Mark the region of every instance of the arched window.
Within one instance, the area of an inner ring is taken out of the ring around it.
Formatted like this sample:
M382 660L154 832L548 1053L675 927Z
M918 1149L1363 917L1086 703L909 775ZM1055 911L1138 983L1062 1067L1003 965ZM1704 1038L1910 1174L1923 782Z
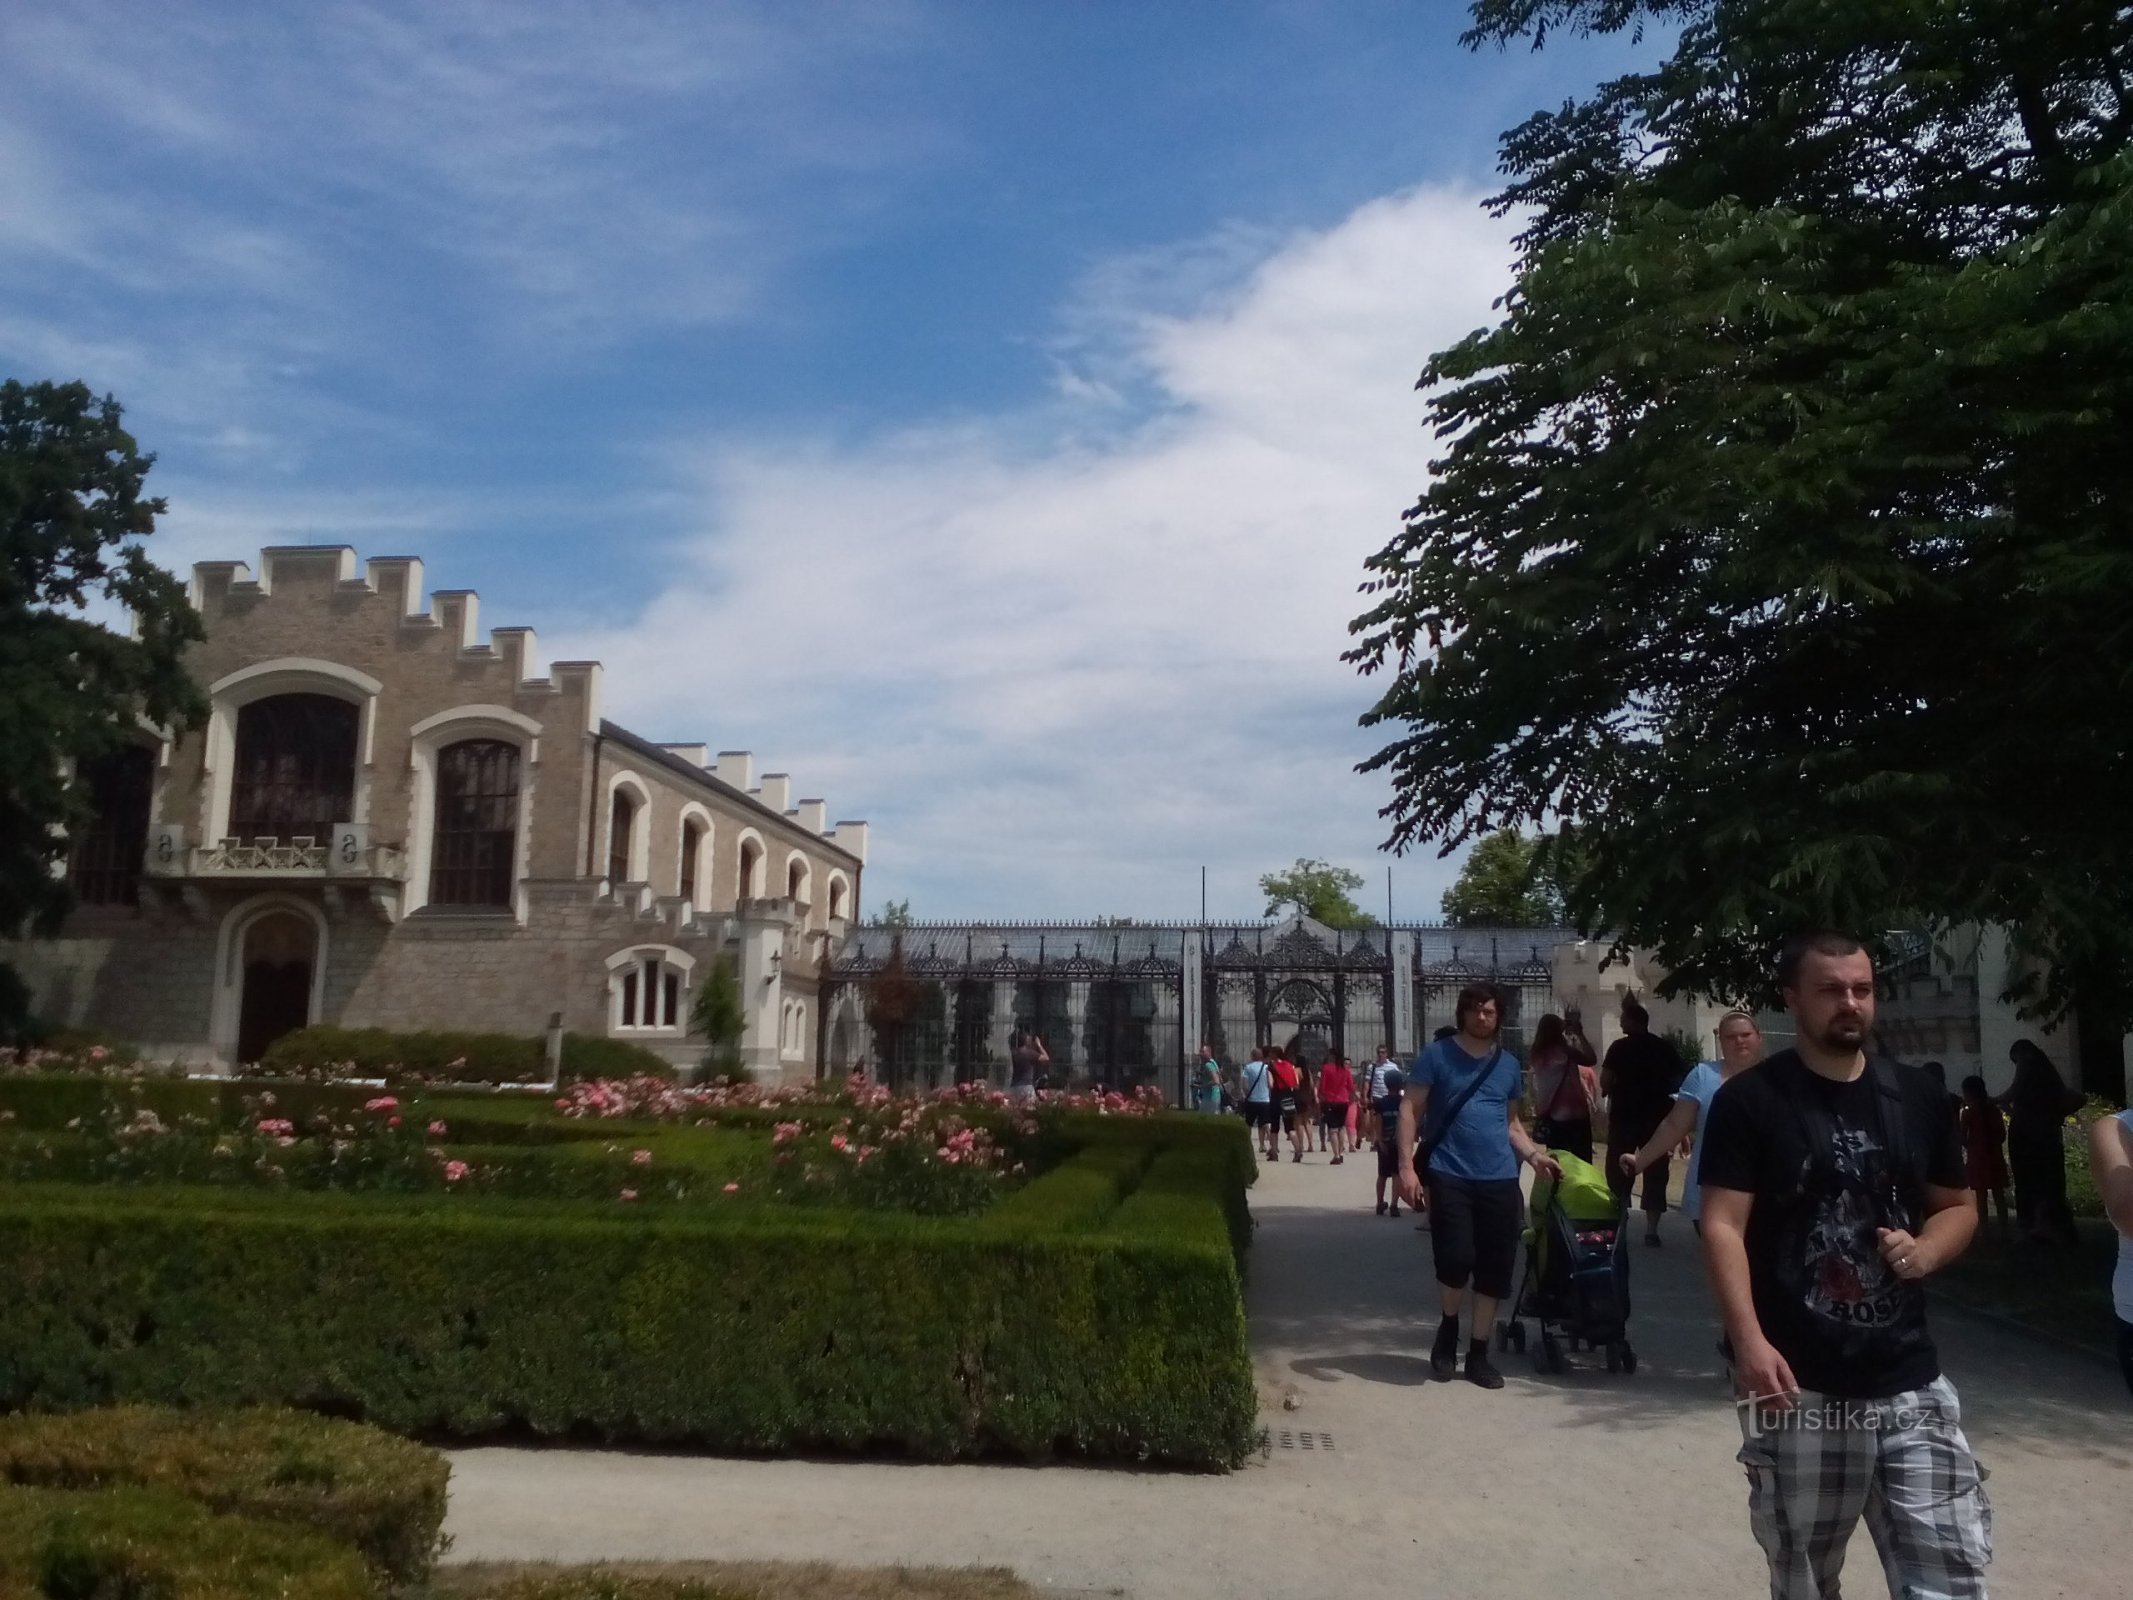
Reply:
M686 1025L693 960L684 953L664 946L623 951L607 959L611 998L610 1031L679 1031Z
M500 740L474 739L451 744L438 753L435 830L429 902L441 906L511 906L515 885L520 755L517 746Z
M229 827L230 837L330 840L335 824L353 819L359 711L354 703L327 695L291 692L246 703L238 712Z
M762 899L764 892L763 872L764 868L764 850L760 841L752 836L741 839L739 847L739 865L737 885L737 899Z
M630 880L633 834L638 809L634 796L619 787L612 794L609 835L608 874L611 885L619 885Z
M787 879L787 897L805 906L810 901L810 873L806 862L796 855L789 863Z
M78 902L89 905L136 905L138 900L153 795L155 756L147 747L129 745L82 763L78 776L88 795L91 818L74 839L67 876Z
M847 918L849 914L849 898L847 882L839 875L833 874L829 881L827 913L832 918Z
M703 842L707 830L702 822L693 817L684 821L681 838L678 884L678 892L682 900L693 908L698 906L698 871Z

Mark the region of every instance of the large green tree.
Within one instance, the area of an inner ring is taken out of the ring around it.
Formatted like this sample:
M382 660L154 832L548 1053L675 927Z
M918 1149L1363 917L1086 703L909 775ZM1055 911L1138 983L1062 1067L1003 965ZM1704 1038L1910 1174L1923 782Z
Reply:
M151 564L141 546L166 504L141 492L151 462L121 425L121 406L81 384L0 382L0 936L55 926L70 900L56 869L67 851L67 831L84 817L84 800L73 767L135 737L141 717L159 726L191 725L205 715L204 699L181 665L182 649L202 631L179 580ZM84 614L96 601L125 607L135 620L129 637Z
M1273 917L1289 907L1332 928L1362 928L1376 925L1376 920L1360 909L1352 895L1363 886L1365 879L1353 870L1311 858L1298 858L1291 868L1261 876L1260 886L1266 898L1265 916Z
M1503 206L1524 222L1502 320L1432 358L1422 380L1443 453L1403 532L1374 559L1352 660L1389 678L1367 720L1393 734L1374 761L1395 783L1394 844L1457 844L1501 827L1569 820L1581 844L1565 887L1573 921L1658 950L1682 990L1765 993L1773 944L1803 922L1869 929L1976 918L2010 923L2052 974L2036 1003L2118 1026L2133 1015L2133 465L2133 9L2085 0L1482 0L1469 44L1678 23L1667 58L1507 134Z
M1542 871L1541 841L1509 828L1488 834L1475 843L1453 885L1442 894L1441 907L1446 920L1456 926L1538 926L1556 922L1562 907Z

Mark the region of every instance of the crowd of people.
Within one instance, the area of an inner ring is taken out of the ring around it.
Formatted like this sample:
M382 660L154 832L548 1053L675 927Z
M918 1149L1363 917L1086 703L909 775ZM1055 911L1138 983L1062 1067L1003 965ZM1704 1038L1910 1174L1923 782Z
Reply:
M1265 1161L1376 1151L1375 1215L1426 1214L1440 1316L1429 1354L1433 1376L1502 1388L1490 1351L1497 1310L1509 1300L1526 1205L1521 1168L1561 1181L1564 1162L1591 1162L1604 1131L1604 1170L1623 1220L1640 1210L1646 1245L1661 1246L1673 1161L1685 1158L1680 1208L1692 1225L1723 1331L1719 1347L1739 1403L1751 1522L1777 1597L1837 1595L1845 1545L1863 1518L1895 1595L1981 1597L1991 1544L1991 1505L1927 1325L1921 1282L1960 1256L1989 1215L2038 1242L2073 1238L2062 1129L2079 1100L2033 1041L2015 1044L2013 1087L1996 1099L1977 1075L1951 1095L1937 1063L1905 1067L1871 1050L1877 984L1870 954L1860 941L1827 932L1791 941L1776 973L1795 1034L1792 1047L1769 1055L1755 1015L1735 1009L1717 1022L1717 1058L1689 1065L1633 998L1623 1005L1620 1035L1600 1056L1574 1014L1540 1018L1523 1064L1501 1042L1501 998L1486 984L1460 990L1454 1019L1404 1068L1382 1047L1360 1073L1345 1056L1312 1063L1299 1046L1258 1048L1232 1071L1203 1049L1199 1105L1243 1112ZM2113 1286L2121 1367L2133 1390L2133 1110L2094 1124L2090 1164L2121 1243Z

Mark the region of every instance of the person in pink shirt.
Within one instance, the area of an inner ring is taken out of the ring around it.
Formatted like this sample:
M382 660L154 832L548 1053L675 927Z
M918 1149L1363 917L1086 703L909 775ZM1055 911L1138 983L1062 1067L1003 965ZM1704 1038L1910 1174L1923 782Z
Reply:
M1349 1140L1349 1129L1354 1097L1354 1076L1346 1058L1332 1057L1320 1069L1318 1089L1322 1135L1329 1140L1333 1164L1342 1164Z

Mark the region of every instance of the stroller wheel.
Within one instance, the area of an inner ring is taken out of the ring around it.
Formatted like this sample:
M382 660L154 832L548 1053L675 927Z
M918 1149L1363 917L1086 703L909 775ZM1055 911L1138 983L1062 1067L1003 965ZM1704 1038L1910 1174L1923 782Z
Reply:
M1508 1334L1511 1347L1520 1353L1524 1353L1527 1346L1526 1331L1522 1322L1513 1320L1510 1324Z

